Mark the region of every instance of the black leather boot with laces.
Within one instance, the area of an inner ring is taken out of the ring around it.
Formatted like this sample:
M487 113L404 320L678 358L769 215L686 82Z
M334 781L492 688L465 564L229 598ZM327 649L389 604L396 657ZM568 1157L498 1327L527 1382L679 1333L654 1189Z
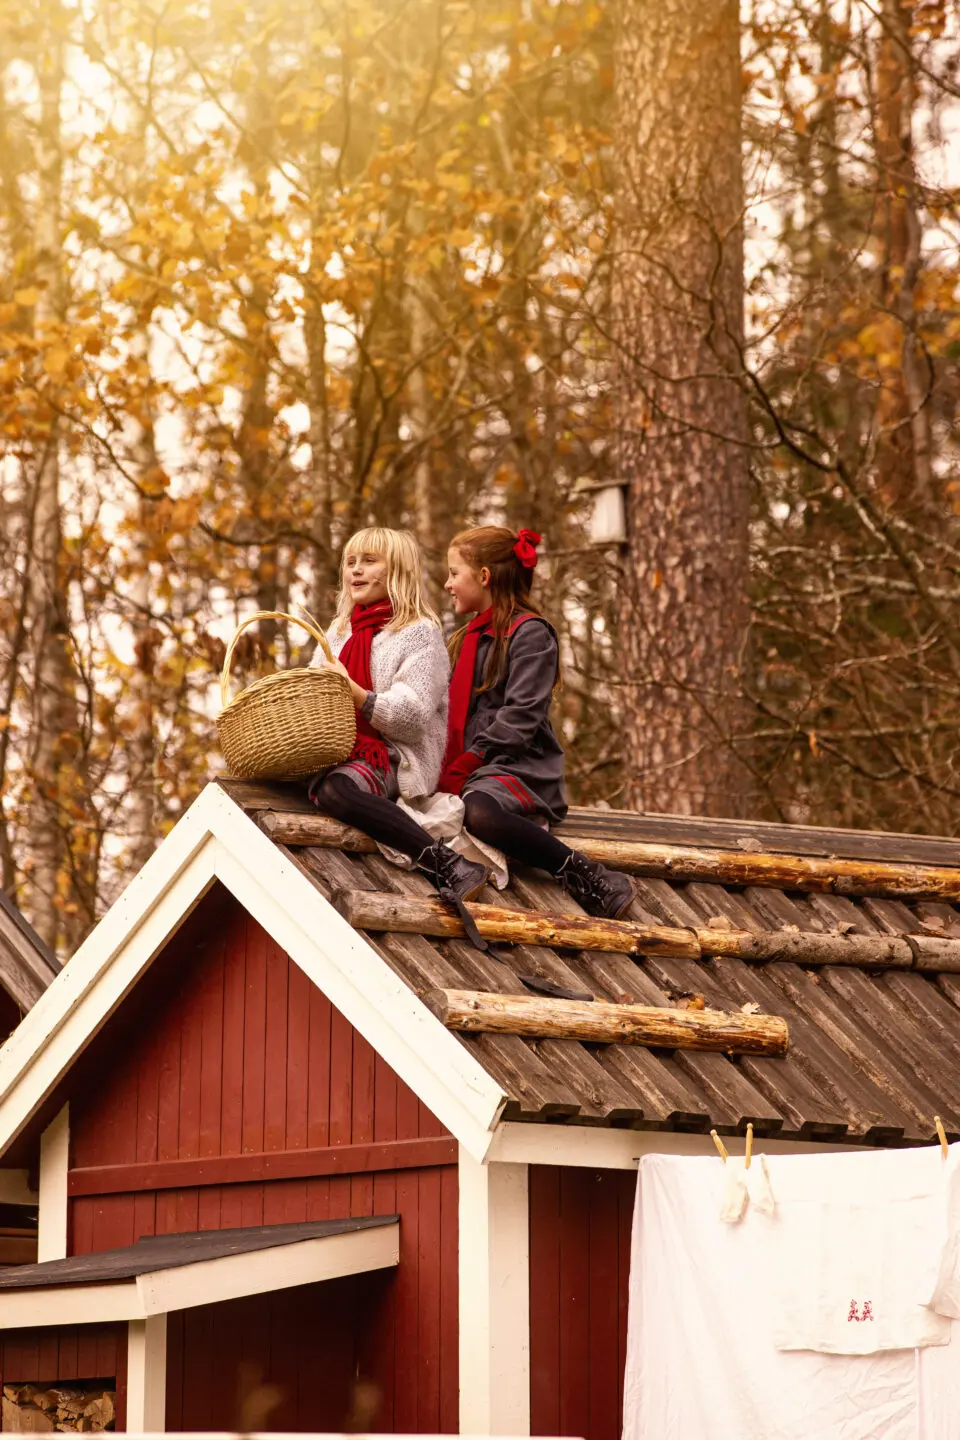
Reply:
M612 919L620 918L629 907L635 896L635 884L626 874L608 868L577 851L572 851L555 877L566 891L591 916Z
M472 918L466 910L465 902L474 899L488 881L488 867L463 857L440 840L422 851L415 863L417 868L433 882L441 899L454 905L460 914L468 937L478 949L487 950L487 944L479 934Z

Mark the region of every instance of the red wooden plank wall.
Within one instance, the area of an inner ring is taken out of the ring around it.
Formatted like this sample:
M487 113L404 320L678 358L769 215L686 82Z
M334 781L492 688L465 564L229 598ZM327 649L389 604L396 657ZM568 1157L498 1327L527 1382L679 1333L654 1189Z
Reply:
M168 1320L168 1374L166 1422L167 1430L250 1430L343 1432L349 1428L355 1402L354 1381L361 1356L361 1334L381 1304L387 1284L382 1276L360 1276L173 1313ZM225 1386L219 1377L230 1375L235 1383Z
M52 1327L43 1329L12 1330L0 1332L0 1384L67 1382L78 1380L115 1379L117 1388L118 1418L125 1416L126 1384L126 1325L109 1324Z
M531 1433L535 1435L577 1435L589 1440L619 1440L622 1426L622 1396L625 1355L631 1223L636 1183L636 1172L590 1170L583 1168L530 1166Z
M78 1167L196 1158L442 1136L446 1130L305 975L232 898L218 888L208 895L92 1047L71 1094L71 1166ZM375 1214L401 1215L401 1264L370 1313L363 1340L363 1363L384 1393L376 1429L415 1432L454 1432L458 1429L457 1232L458 1186L456 1165L384 1172L74 1197L70 1202L70 1251L76 1255L128 1245L147 1235ZM203 1370L198 1319L187 1350L194 1370ZM263 1334L271 1333L270 1304L261 1303ZM183 1414L193 1414L200 1400L185 1393Z

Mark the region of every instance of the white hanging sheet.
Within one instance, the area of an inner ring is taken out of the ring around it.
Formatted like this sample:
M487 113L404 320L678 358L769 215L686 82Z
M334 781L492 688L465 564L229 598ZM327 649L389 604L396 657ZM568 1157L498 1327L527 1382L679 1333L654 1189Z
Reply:
M943 1208L941 1195L930 1195L860 1204L837 1201L792 1202L779 1205L775 1237L775 1292L774 1343L781 1349L853 1355L951 1343L951 1321L920 1303L932 1290L931 1266L937 1255L931 1241Z
M944 1239L934 1284L929 1295L924 1297L932 1310L956 1320L960 1319L960 1145L950 1148L950 1158L947 1165L945 1202L942 1220Z
M624 1399L624 1440L957 1440L960 1435L960 1339L949 1326L951 1344L847 1354L777 1349L779 1244L792 1227L780 1228L781 1214L792 1206L823 1203L839 1195L905 1201L919 1192L939 1196L941 1209L932 1215L928 1244L915 1247L916 1279L900 1310L909 1325L933 1293L951 1222L947 1194L956 1158L944 1163L940 1148L767 1158L775 1206L770 1214L748 1203L738 1223L724 1223L720 1216L727 1184L724 1165L715 1158L650 1156L641 1160L632 1244L629 1323ZM806 1271L811 1290L817 1295L823 1287L823 1266ZM850 1331L863 1332L875 1321L850 1318ZM866 1294L846 1296L861 1318ZM875 1292L904 1297L895 1285Z

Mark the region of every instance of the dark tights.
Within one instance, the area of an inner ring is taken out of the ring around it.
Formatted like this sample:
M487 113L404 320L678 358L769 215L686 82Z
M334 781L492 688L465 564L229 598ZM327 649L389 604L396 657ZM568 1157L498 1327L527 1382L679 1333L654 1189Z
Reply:
M317 804L328 814L361 830L376 841L398 850L416 860L423 851L435 843L431 836L391 800L368 792L343 775L329 774L312 793ZM547 830L531 821L507 811L493 796L481 791L473 791L464 796L466 828L477 838L499 849L509 858L556 874L570 854L570 849Z
M482 791L471 791L464 798L466 810L465 825L472 835L502 851L508 858L556 874L570 855L570 849L543 827L527 819L509 812L491 795Z
M345 823L355 826L376 841L398 850L414 859L435 843L432 837L390 799L369 793L342 774L329 774L312 792L317 804L328 814Z

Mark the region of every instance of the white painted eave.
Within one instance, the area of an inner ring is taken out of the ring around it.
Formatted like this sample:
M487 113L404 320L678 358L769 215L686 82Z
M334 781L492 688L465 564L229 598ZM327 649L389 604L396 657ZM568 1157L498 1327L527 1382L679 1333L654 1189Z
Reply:
M714 1156L721 1163L711 1137L707 1134L575 1125L520 1122L502 1122L497 1128L487 1152L487 1162L612 1169L636 1170L641 1157L648 1154ZM754 1143L754 1154L829 1154L853 1150L863 1151L863 1146L823 1141L815 1142L757 1138ZM745 1140L724 1136L724 1143L731 1154L736 1154Z
M44 1286L0 1291L0 1330L25 1327L140 1320L159 1314L396 1266L399 1262L399 1221L228 1256L201 1260L142 1274L129 1279L83 1285Z

